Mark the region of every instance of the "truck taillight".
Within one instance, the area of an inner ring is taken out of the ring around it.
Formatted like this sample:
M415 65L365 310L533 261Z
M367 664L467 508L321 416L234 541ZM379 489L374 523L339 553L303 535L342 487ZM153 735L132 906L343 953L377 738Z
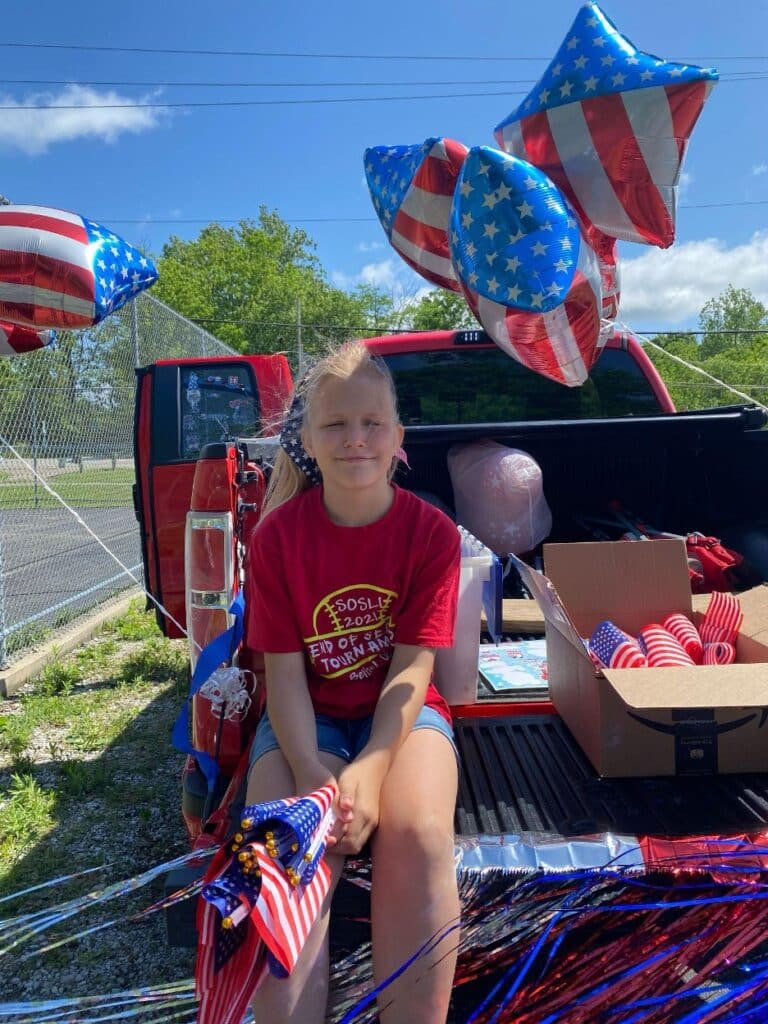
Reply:
M232 621L228 611L234 596L235 577L234 570L234 539L233 518L230 512L213 513L202 511L189 511L186 518L185 539L186 616L192 672L195 667L200 651L207 643L226 630Z

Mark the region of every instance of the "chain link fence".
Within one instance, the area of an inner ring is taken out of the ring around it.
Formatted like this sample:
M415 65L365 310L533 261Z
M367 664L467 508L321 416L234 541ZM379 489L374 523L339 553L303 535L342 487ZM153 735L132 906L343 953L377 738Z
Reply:
M150 295L143 294L91 330L58 333L55 345L40 351L0 361L0 667L4 667L51 632L133 584L132 575L141 579L142 572L139 530L133 507L133 426L136 367L164 358L228 355L233 351L206 331L188 321ZM122 566L98 543L83 523L115 554ZM45 488L45 483L70 507L66 508Z

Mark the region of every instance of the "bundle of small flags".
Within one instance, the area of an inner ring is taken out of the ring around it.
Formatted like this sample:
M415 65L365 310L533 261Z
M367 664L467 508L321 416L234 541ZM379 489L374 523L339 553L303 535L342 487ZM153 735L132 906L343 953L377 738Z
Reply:
M600 666L611 668L666 667L701 665L724 665L734 663L736 656L736 641L743 617L738 600L733 594L715 591L699 629L682 613L669 614L661 623L652 623L643 627L635 639L607 619L599 623L589 640L589 652Z
M196 990L199 1001L197 1024L240 1024L250 1001L268 972L278 977L287 977L292 971L329 890L331 874L323 856L334 819L332 787L325 787L305 797L245 806L238 831L216 854L205 877L197 912L198 952L195 975Z

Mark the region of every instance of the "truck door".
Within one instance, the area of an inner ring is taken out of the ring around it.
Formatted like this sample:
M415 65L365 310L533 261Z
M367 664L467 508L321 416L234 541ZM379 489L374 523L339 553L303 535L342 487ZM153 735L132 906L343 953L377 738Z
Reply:
M135 470L134 505L140 526L145 587L185 629L184 532L198 456L206 445L276 432L291 386L291 373L284 354L161 360L138 370L134 431ZM174 622L158 611L158 622L165 635L174 639L183 635Z

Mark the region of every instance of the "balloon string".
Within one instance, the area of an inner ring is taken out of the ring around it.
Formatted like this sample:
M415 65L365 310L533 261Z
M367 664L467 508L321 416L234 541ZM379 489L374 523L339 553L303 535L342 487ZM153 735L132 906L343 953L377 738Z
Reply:
M649 345L656 350L687 368L700 374L727 390L764 410L768 413L768 407L751 396L740 391L701 368L670 352L649 339L638 340L641 345ZM634 332L623 323L619 327L624 331L635 337Z

